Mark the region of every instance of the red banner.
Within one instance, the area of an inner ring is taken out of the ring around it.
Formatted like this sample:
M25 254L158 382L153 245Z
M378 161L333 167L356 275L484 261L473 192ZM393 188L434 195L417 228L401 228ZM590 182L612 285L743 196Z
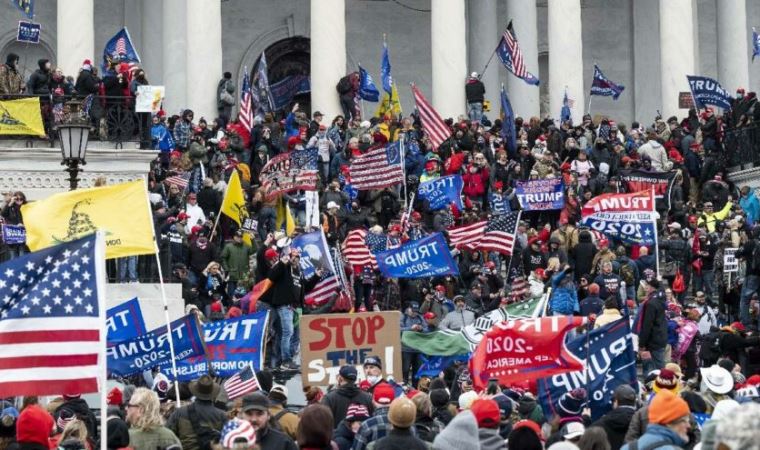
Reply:
M489 379L497 379L501 385L530 380L583 369L582 361L575 357L568 349L565 342L567 332L585 323L586 319L582 317L564 316L542 317L544 318L511 320L498 323L487 332L472 355L469 363L471 376L476 389L482 389L487 386Z

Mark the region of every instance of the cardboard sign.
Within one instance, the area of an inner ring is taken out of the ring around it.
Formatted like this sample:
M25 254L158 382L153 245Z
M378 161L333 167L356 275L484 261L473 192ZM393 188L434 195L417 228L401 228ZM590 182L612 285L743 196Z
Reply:
M686 91L684 92L679 92L678 99L678 104L680 109L689 109L694 107L694 102L691 91Z
M302 356L302 377L305 384L323 386L336 383L340 367L347 364L356 365L360 380L365 378L362 363L366 357L377 356L382 360L383 377L392 376L397 380L401 380L400 312L394 311L347 314L306 315L301 318L300 333Z
M38 44L40 39L41 25L35 23L23 21L19 21L16 40L19 42L25 42L29 43Z
M724 251L724 266L723 270L727 273L738 272L739 268L739 263L735 255L738 249L736 248L725 248Z

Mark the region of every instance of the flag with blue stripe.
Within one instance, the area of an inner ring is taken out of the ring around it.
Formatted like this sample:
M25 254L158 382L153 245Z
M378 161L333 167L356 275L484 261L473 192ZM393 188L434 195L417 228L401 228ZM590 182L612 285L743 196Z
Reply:
M501 86L501 102L502 112L504 116L502 122L501 135L509 155L511 156L515 156L517 151L516 142L515 116L509 99L503 85Z
M752 37L753 41L753 50L752 61L754 62L755 57L759 55L760 55L760 35L753 26L753 33Z
M570 101L567 94L567 90L565 90L563 100L563 102L560 114L560 118L562 122L571 120L571 116L572 116L571 112Z
M391 72L391 66L389 58L389 53L387 43L383 43L383 48L381 64L381 80L383 88L388 94L392 94L392 86L393 82Z
M616 101L625 88L623 85L619 85L606 78L597 65L594 65L594 73L590 95L607 96L612 96Z
M106 72L110 63L119 62L140 63L141 60L132 42L127 28L123 28L113 36L106 44L103 51L103 60L102 71Z

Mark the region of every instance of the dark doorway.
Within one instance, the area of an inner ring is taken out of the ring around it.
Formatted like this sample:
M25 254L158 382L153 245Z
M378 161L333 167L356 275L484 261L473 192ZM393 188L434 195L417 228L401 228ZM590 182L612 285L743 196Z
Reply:
M302 36L297 36L277 41L265 49L268 68L267 73L270 85L274 85L288 77L310 75L310 39ZM300 110L306 112L310 117L311 112L310 101L310 92L303 92L294 96L287 107L282 112L286 114L290 111L290 107L297 101L300 106ZM260 56L254 66L251 76L253 77L259 65Z

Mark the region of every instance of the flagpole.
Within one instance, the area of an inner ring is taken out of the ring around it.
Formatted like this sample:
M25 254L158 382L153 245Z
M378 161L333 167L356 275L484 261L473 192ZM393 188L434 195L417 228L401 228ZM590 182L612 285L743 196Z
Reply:
M405 157L404 135L402 132L399 138L399 146L400 158L402 169L403 178L402 179L403 186L404 204L404 208L407 209L408 201L407 182L406 178Z
M209 239L209 241L213 241L216 229L222 214L222 210L224 205L224 200L226 197L228 193L230 185L229 181L225 188L225 192L221 202L219 210L215 218L215 220Z
M168 309L168 303L164 283L163 273L160 260L157 239L155 231L153 233L154 255L156 259L162 303L163 303L167 334L171 359L172 371L174 379L174 384L176 399L176 404L180 405L180 395L177 371L176 357L173 340L174 338L172 334ZM144 181L146 200L149 200L148 193L147 181ZM151 218L153 213L150 209L150 202L145 202Z
M95 266L98 308L99 317L101 342L100 347L100 360L103 368L99 371L101 379L100 382L100 407L101 411L100 416L100 450L107 450L107 441L106 437L107 421L107 352L106 299L106 291L107 285L106 281L105 240L105 233L100 230L96 232L95 249L95 254L96 262Z
M590 109L591 103L593 96L594 95L589 94L589 99L587 107L587 113L590 114Z
M660 280L661 278L660 274L659 251L658 236L656 213L656 202L655 191L654 186L651 187L652 199L652 220L654 228L655 246L655 255L656 271L657 279Z

